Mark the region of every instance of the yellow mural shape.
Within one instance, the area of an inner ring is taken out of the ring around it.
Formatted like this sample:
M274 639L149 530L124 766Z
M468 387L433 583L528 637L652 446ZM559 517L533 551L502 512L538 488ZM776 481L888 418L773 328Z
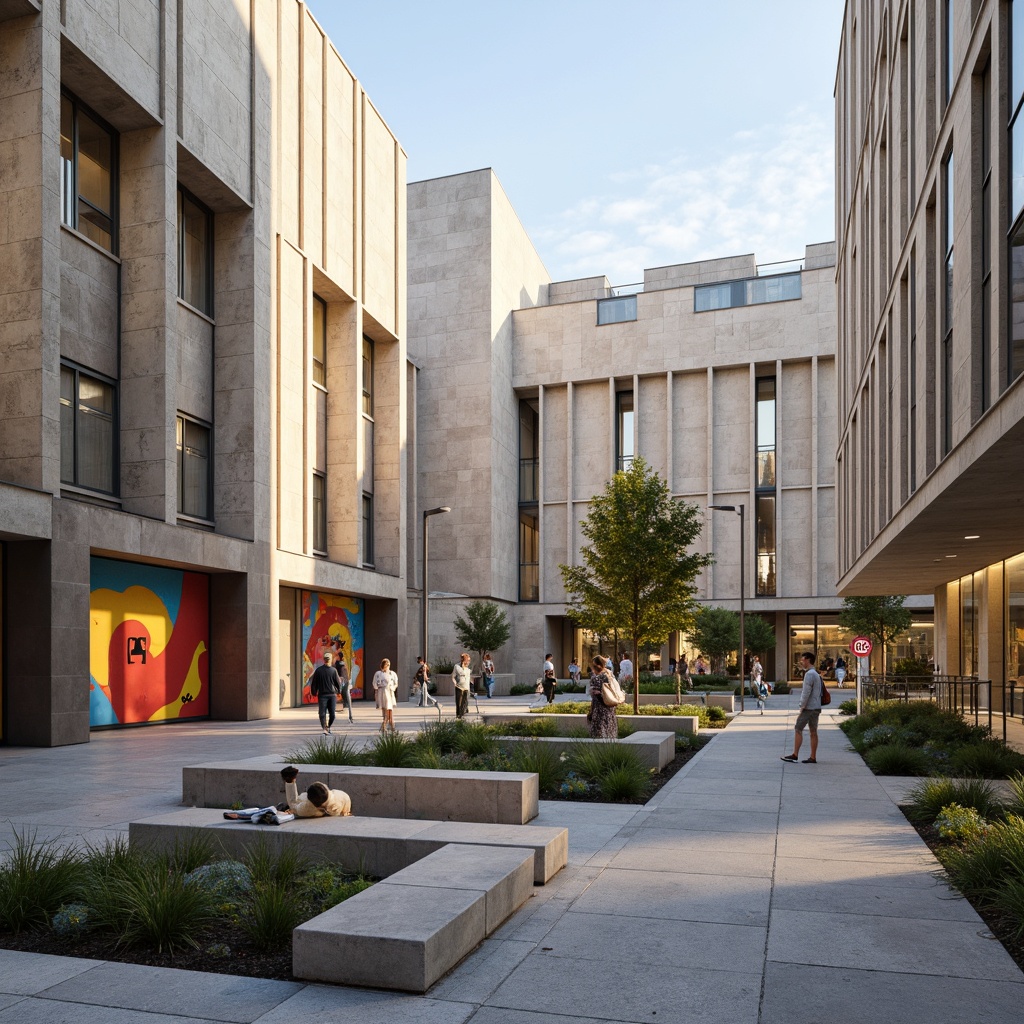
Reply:
M109 687L108 668L108 654L111 637L116 628L126 621L139 621L150 634L149 652L155 657L162 653L168 642L173 626L165 605L150 589L140 586L131 586L123 592L101 589L92 592L90 602L90 668L93 679L104 688Z
M159 709L150 716L149 721L156 721L178 718L182 703L181 698L187 694L191 694L196 699L203 688L198 666L200 656L208 650L204 642L200 641L193 655L191 664L180 693L176 699Z

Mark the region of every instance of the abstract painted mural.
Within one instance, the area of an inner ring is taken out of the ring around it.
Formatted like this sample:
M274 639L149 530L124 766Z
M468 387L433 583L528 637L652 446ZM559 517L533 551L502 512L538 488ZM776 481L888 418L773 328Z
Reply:
M94 557L91 561L90 614L90 726L99 727L209 716L209 579L202 574Z
M362 599L343 595L302 591L302 703L316 703L309 690L309 681L314 670L322 661L324 651L331 650L335 660L342 656L348 669L352 687L351 694L353 701L363 696L363 634L364 612Z

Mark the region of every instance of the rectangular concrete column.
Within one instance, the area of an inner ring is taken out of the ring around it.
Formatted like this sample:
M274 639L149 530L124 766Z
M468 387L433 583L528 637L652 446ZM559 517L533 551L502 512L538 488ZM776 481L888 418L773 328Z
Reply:
M0 37L0 266L4 267L0 279L0 477L11 482L55 492L59 487L59 446L60 104L59 81L51 71L59 66L58 5L47 4L42 13L4 22Z
M332 302L327 295L321 296L328 300L327 321L327 508L328 552L331 560L353 565L358 564L360 496L352 485L358 478L359 434L362 428L361 360L362 344L362 322L359 304L342 298L339 291L338 299Z

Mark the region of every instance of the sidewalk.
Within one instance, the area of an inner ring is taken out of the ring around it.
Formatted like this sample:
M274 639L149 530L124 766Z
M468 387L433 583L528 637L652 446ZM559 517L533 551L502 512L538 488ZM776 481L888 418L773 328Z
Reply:
M607 1021L754 1024L941 1024L945 1022L1019 1022L1024 1004L1024 976L970 908L933 876L937 863L880 784L847 746L831 712L824 713L818 765L788 764L778 760L790 747L796 698L773 697L764 716L747 710L643 807L543 802L539 824L565 824L570 830L570 865L426 997L201 974L0 951L0 1024L169 1024L202 1021L374 1024L562 1024ZM50 830L67 817L40 811L39 785L51 788L55 800L96 800L97 822L73 826L83 831L114 831L111 787L130 785L129 818L175 805L181 764L277 751L309 733L309 721L290 714L269 723L210 724L105 734L88 747L0 752L15 825L34 818ZM372 732L375 720L357 711L359 731Z

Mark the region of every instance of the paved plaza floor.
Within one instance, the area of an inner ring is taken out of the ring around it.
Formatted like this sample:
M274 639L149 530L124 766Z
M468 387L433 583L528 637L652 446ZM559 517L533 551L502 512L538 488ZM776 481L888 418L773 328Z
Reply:
M830 710L823 717L818 765L788 764L778 759L790 749L796 697L772 697L766 714L742 713L644 807L542 801L538 824L566 825L570 836L569 866L425 997L331 986L240 978L0 950L0 1024L186 1024L209 1021L272 1024L585 1024L589 1021L722 1024L973 1024L1024 1020L1024 976L968 904L936 878L937 863L886 791L847 745ZM317 733L314 711L300 708L267 722L187 724L95 734L90 744L51 750L0 749L5 811L0 843L16 828L93 843L126 829L128 821L173 810L180 800L180 769L184 764L286 752ZM356 709L357 724L334 729L369 736L379 721L372 707ZM396 716L401 728L416 728L425 713L401 704ZM497 699L481 707L522 708L525 699Z

